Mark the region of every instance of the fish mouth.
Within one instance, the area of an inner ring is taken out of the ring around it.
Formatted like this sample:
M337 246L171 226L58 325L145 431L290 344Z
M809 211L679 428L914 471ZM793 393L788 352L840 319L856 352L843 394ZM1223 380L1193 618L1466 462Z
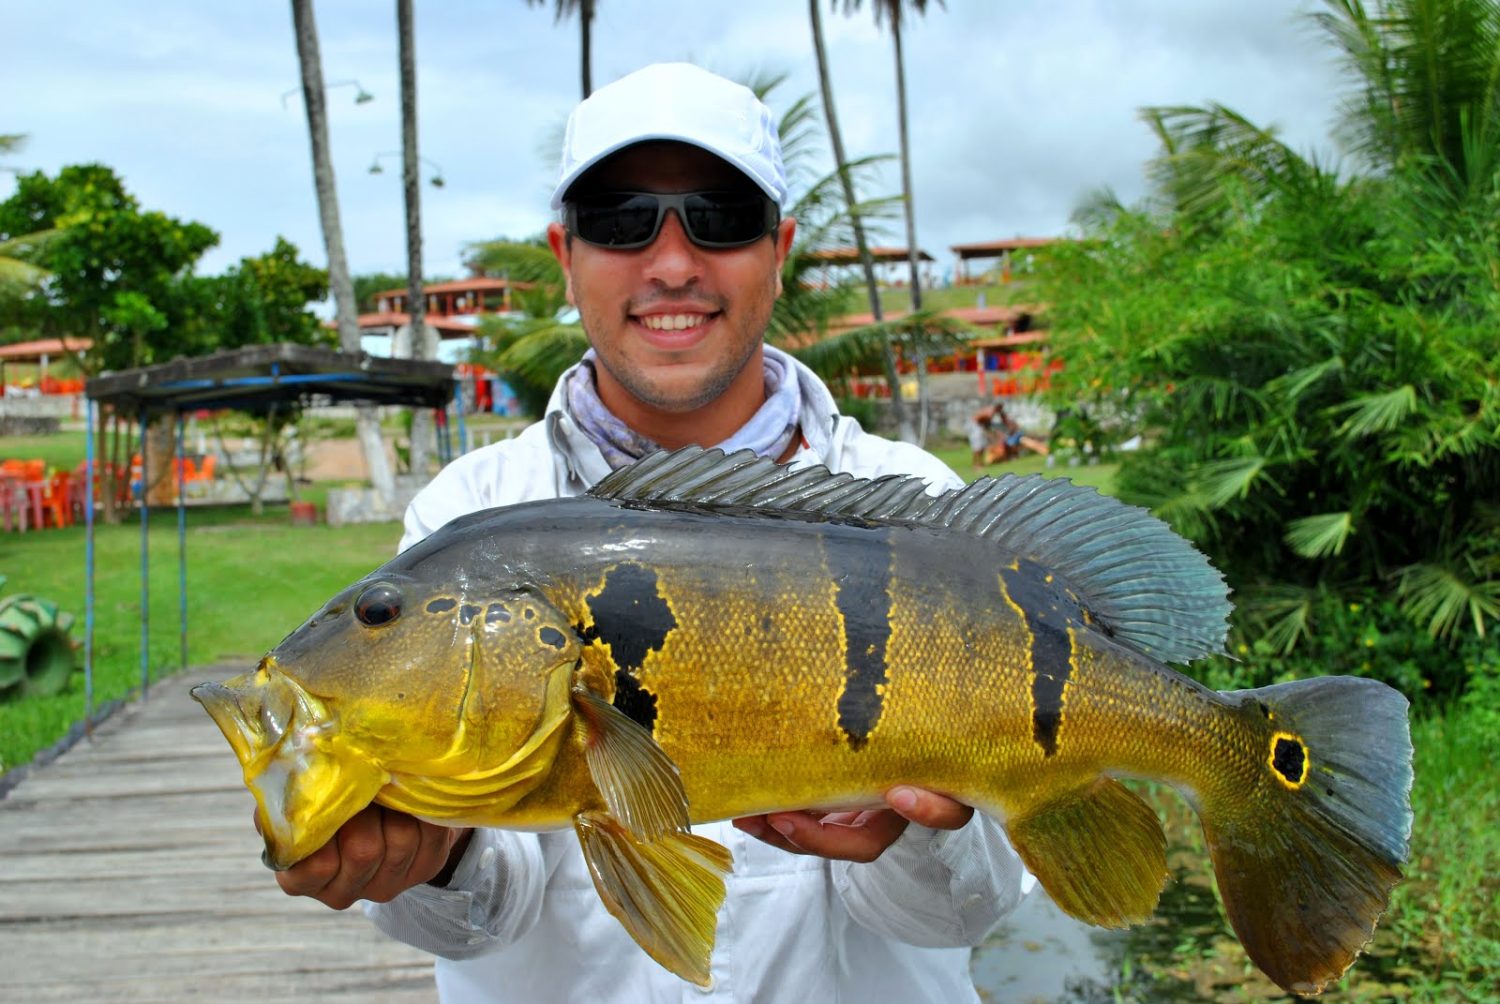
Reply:
M343 739L336 717L322 701L307 692L268 655L253 671L220 683L203 683L191 689L191 696L203 706L228 741L242 769L244 781L257 802L257 821L266 846L265 863L277 870L287 869L327 843L342 824L368 804L390 776Z

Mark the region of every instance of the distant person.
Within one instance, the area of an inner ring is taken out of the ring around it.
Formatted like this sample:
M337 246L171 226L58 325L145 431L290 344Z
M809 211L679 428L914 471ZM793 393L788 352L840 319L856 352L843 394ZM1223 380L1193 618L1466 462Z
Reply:
M995 407L987 406L974 413L967 428L967 437L971 452L971 463L974 470L979 471L990 462L989 456L993 435L992 423L995 415Z
M997 423L1004 430L1000 441L995 448L999 451L998 460L1010 460L1020 456L1023 449L1045 456L1049 455L1050 450L1046 442L1024 431L1006 412L1003 406L996 404L994 408L994 417L991 423Z

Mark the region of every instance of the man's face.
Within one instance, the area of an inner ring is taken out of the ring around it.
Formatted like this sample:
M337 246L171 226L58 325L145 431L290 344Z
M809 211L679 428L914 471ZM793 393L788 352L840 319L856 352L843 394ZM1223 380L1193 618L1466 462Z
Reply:
M791 244L796 224L787 218L768 236L740 249L704 249L690 242L675 211L669 211L655 240L644 249L610 250L567 239L560 224L549 227L549 241L567 277L567 297L580 311L582 323L599 360L597 374L601 398L620 415L620 391L651 409L673 413L691 412L719 399L759 356L762 339L781 288L780 269ZM635 145L605 161L580 182L591 192L634 191L661 193L741 189L750 184L736 169L705 151L680 143L654 142Z

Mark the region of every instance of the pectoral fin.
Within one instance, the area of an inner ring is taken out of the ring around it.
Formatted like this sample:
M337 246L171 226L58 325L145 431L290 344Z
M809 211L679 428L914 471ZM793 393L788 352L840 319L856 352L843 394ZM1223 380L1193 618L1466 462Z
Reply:
M687 832L670 832L654 840L642 840L609 812L586 812L575 817L575 827L596 888L607 909L650 956L673 973L700 986L708 986L717 912L725 894L724 876L733 865L729 851L720 844Z
M1118 928L1150 918L1167 877L1164 834L1154 809L1114 779L1100 778L1092 784L1042 806L1039 810L1012 820L1007 827L1015 849L1057 905L1072 916L1098 926Z
M573 699L589 730L584 753L593 780L613 816L641 840L652 841L670 833L685 831L689 824L688 805L678 769L648 731L607 702L582 687L574 687Z

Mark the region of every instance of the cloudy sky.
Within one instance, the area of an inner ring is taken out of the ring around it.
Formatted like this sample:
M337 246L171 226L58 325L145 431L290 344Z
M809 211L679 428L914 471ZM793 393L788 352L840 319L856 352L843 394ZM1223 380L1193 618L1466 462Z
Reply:
M1107 184L1128 200L1140 196L1153 139L1135 115L1140 106L1220 102L1280 131L1297 149L1333 153L1327 133L1340 97L1337 65L1305 16L1314 0L951 0L908 28L906 50L919 244L948 266L951 243L1062 233L1081 195ZM0 133L28 133L27 146L0 166L53 173L66 164L96 161L113 166L145 207L207 224L223 236L198 269L210 274L287 236L314 262L324 262L289 5L275 0L0 1ZM579 94L577 29L519 0L416 0L421 154L442 171L445 188L423 187L428 275L460 275L467 241L534 234L545 225L560 126ZM316 0L326 81L356 81L376 99L356 105L354 85L330 87L331 136L349 258L355 272L405 270L399 155L399 102L394 0ZM652 61L687 60L731 76L782 70L791 76L772 100L779 109L817 88L805 0L600 0L593 41L595 86ZM850 17L824 13L839 112L851 154L896 152L891 45L867 10ZM14 190L13 174L0 169L0 199ZM884 176L887 194L899 186L893 168Z

